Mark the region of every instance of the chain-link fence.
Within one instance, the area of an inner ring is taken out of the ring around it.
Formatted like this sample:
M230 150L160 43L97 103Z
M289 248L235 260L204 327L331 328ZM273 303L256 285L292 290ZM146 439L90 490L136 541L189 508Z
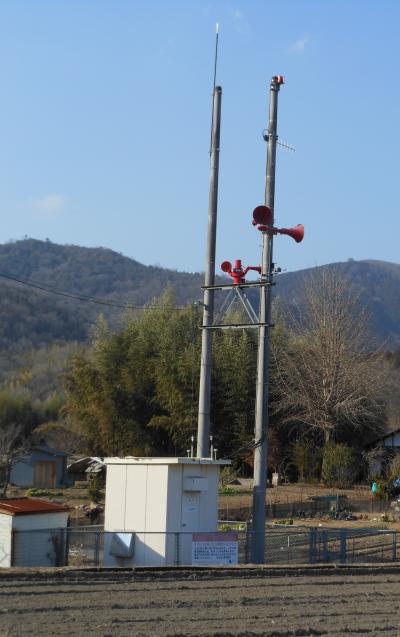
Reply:
M11 566L105 566L120 567L143 566L176 566L198 564L248 564L252 562L252 544L253 534L250 530L207 533L194 533L105 532L102 528L92 526L74 528L42 530L13 531L11 558ZM377 562L394 562L400 559L400 537L396 531L365 529L338 529L313 527L274 525L265 529L265 563L273 565L284 564L297 564Z
M397 506L388 500L371 497L354 499L347 499L342 496L323 496L314 498L308 498L298 502L281 502L268 499L266 505L266 515L268 520L290 518L297 520L317 518L322 519L352 519L353 514L362 513L372 515L377 515L385 513L389 513L393 515L400 514L400 501ZM224 506L219 508L219 517L223 519L234 518L238 520L250 520L252 513L252 503L244 498L233 497L231 503L227 495Z

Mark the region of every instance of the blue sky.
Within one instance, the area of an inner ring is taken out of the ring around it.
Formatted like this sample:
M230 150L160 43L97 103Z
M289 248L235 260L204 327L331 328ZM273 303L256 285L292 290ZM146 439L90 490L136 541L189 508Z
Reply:
M0 0L0 141L0 242L27 236L62 243L107 247L143 262L181 270L203 270L207 219L209 166L209 139L215 22L220 24L218 82L223 87L217 261L241 258L246 266L260 261L260 237L251 224L251 210L263 202L266 146L260 134L266 125L269 80L274 73L286 76L280 95L278 131L281 139L295 145L296 153L279 150L277 168L276 219L278 227L304 223L307 235L299 246L286 236L275 239L275 260L282 268L293 270L340 260L371 258L399 262L399 114L400 4L397 0L191 0Z

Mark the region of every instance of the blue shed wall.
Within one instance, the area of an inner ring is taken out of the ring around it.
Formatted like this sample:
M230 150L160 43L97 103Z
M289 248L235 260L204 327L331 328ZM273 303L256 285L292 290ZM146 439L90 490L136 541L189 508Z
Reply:
M15 463L11 471L10 479L10 483L22 487L29 487L33 486L33 480L34 476L33 463L36 461L50 461L55 462L56 474L55 486L58 487L71 482L66 475L66 460L65 456L59 456L51 454L41 450L34 450L29 454L28 454Z
M11 470L10 479L10 483L17 486L29 487L33 485L33 467L29 458L25 458L27 459L22 459L14 464Z

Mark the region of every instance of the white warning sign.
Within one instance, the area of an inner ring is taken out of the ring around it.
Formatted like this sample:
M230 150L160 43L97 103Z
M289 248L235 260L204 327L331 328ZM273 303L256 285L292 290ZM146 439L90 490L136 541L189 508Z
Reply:
M192 534L192 564L228 564L232 565L238 563L238 533L233 533L217 532L215 533L198 533Z

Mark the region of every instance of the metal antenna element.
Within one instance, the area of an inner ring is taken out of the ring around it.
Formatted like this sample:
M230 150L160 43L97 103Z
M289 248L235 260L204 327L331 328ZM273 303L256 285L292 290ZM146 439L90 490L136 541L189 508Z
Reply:
M210 146L209 153L211 157L212 151L212 137L213 133L214 115L214 103L215 97L216 79L217 71L218 49L219 25L220 24L216 23L216 38L215 43L214 66L213 82L212 103L212 117L211 121L210 142Z
M294 146L278 139L278 136L276 139L276 144L281 147L285 149L289 150L293 152L296 150ZM264 129L262 133L262 134L264 141L268 142L269 136L267 129Z
M277 145L285 149L295 152L296 150L294 146L282 141L278 140L276 141Z
M273 232L268 232L267 227L263 233L261 280L266 284L260 287L260 300L257 369L255 420L254 480L253 487L253 510L252 563L263 563L265 550L265 506L267 462L268 399L269 361L269 329L271 322L272 287L273 273ZM278 95L283 80L282 76L274 76L271 81L270 90L268 137L266 172L265 205L271 212L271 227L274 222L275 172L277 137L277 117Z
M208 458L209 452L211 385L212 351L212 330L208 329L213 325L214 305L214 289L209 288L215 284L215 263L218 193L221 106L222 88L216 85L213 94L210 174L208 221L207 248L203 305L202 342L200 376L197 445L197 457ZM218 32L216 45L218 44Z

